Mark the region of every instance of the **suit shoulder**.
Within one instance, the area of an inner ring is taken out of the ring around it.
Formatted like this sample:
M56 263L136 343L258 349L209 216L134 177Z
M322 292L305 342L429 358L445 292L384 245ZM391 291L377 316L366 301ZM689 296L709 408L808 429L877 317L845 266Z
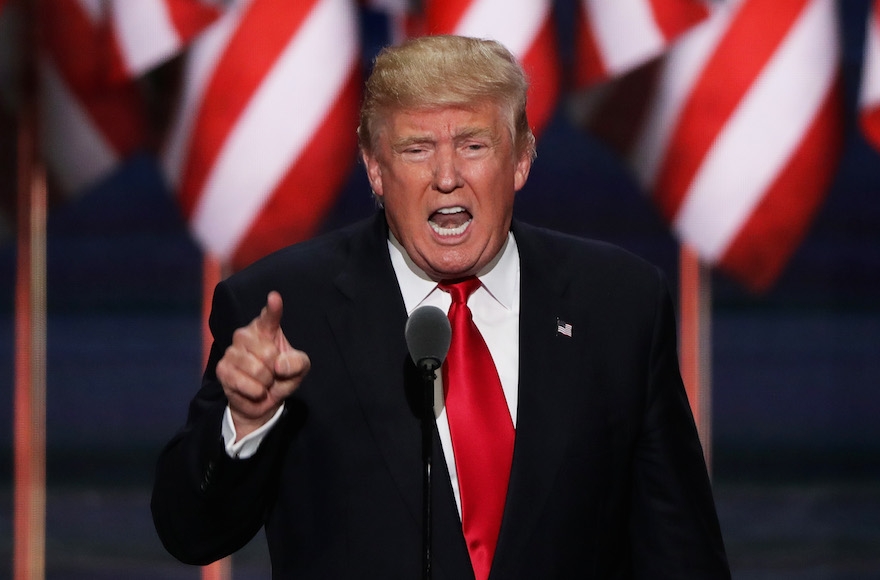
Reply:
M281 280L297 279L301 281L317 280L336 270L338 262L346 256L356 237L363 235L369 229L368 220L356 223L280 249L260 259L230 276L225 282L235 288L276 284Z
M657 266L630 251L611 243L517 222L514 229L518 247L525 259L547 260L551 259L556 270L565 269L587 273L592 280L607 280L621 284L634 283L663 282L663 273Z

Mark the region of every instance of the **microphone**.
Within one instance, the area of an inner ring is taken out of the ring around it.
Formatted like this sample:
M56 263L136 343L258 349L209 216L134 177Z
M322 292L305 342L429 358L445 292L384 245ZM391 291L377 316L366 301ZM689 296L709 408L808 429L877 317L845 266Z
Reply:
M408 350L412 359L422 372L423 386L423 395L421 419L421 438L423 465L423 519L422 542L423 580L432 580L432 480L431 476L433 457L432 442L435 421L433 406L434 394L435 370L440 367L447 354L451 341L451 326L447 316L442 310L434 306L421 306L413 311L405 325L405 336Z
M434 306L421 306L413 311L406 323L405 330L405 336L408 350L412 359L421 370L428 372L432 372L441 366L446 356L451 342L451 327L447 315L441 309Z

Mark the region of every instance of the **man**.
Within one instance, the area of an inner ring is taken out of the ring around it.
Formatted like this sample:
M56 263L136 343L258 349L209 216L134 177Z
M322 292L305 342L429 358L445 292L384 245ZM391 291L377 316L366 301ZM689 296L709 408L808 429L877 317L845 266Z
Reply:
M214 343L201 389L192 403L186 427L168 444L159 461L152 504L155 525L167 549L184 562L204 564L236 551L264 525L275 578L417 578L421 567L422 480L419 412L410 390L419 380L403 339L407 315L422 304L438 305L454 319L451 358L440 374L450 381L437 388L433 505L432 556L435 579L664 578L730 578L702 452L678 372L672 304L659 270L619 249L512 222L514 195L526 182L535 150L525 114L526 81L513 56L496 42L446 36L420 38L381 52L367 84L358 136L372 190L383 209L368 221L276 253L217 285L211 318ZM488 370L502 417L488 430L502 441L479 459L485 470L475 478L467 458L483 436L455 434L482 423L488 408L460 418L459 366L477 357L477 346L461 347L465 303L491 356ZM471 298L451 298L461 284L470 285Z

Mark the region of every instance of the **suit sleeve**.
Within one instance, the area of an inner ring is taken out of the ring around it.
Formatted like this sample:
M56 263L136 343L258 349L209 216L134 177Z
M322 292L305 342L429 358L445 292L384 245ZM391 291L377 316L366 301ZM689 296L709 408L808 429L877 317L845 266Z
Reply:
M648 382L642 426L636 449L630 530L635 578L643 579L729 579L730 575L703 453L679 370L674 313L671 298L665 284L660 284L649 357Z
M227 401L215 373L216 365L230 343L233 331L253 318L239 309L237 301L225 283L221 283L215 291L210 322L214 340L200 390L191 403L186 425L164 448L157 463L151 505L154 524L162 543L170 553L184 563L204 565L229 555L244 546L259 530L277 489L281 459L290 432L292 412L286 409L278 423L266 437L255 455L243 460L230 458L226 453L221 433L221 422Z

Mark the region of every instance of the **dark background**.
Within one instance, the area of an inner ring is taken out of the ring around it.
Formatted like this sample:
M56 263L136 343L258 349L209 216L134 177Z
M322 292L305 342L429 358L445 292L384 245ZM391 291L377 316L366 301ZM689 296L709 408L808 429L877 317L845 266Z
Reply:
M880 154L865 143L856 126L855 107L868 0L839 1L845 40L843 68L847 90L846 149L836 178L810 232L771 291L756 297L721 275L713 275L713 471L720 514L735 578L880 578L880 220ZM200 377L201 258L149 153L137 156L79 200L54 208L49 217L48 276L48 578L197 578L198 571L177 563L161 549L149 519L148 500L153 464L162 445L181 424ZM677 245L627 170L613 154L570 122L564 100L538 144L539 155L526 188L518 196L516 212L522 219L617 243L662 266L674 287L677 282ZM0 578L11 574L11 486L14 244L0 244L0 403L0 500ZM356 166L324 229L348 222L373 210L362 167ZM268 577L264 549L259 539L236 558L236 578ZM572 1L557 2L562 47L570 46ZM366 43L381 44L378 17L365 19Z

